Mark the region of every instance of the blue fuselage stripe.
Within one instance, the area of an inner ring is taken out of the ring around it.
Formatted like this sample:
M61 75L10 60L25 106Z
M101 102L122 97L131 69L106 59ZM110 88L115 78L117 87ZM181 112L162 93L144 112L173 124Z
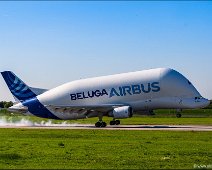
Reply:
M25 106L28 107L28 111L34 115L40 117L44 118L57 119L61 119L59 118L49 111L44 105L40 103L38 99L35 96L35 98L28 100L27 100L21 103Z

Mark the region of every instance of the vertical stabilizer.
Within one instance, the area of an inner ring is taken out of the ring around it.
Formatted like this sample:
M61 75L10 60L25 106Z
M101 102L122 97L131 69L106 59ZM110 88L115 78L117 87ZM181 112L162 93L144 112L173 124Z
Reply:
M28 86L12 72L10 71L5 71L0 73L2 74L2 75L9 89L15 98L16 99L17 99L21 102L26 100L29 99L36 97L36 94L31 90L29 86Z

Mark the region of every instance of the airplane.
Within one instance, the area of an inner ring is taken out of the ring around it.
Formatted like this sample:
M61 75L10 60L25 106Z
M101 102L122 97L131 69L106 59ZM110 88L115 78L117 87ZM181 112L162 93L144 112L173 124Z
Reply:
M70 82L49 90L46 89L34 88L27 85L11 71L5 71L1 73L9 89L13 95L17 103L10 107L8 111L21 113L25 115L32 115L44 118L68 120L75 119L80 119L94 117L98 117L99 119L95 124L96 127L106 127L107 123L103 121L103 116L108 116L114 118L110 121L110 125L120 125L120 119L132 117L135 112L144 111L148 111L150 112L156 109L175 109L180 110L185 109L202 108L207 106L211 102L207 99L203 98L191 82L180 73L173 69L167 68L158 68L146 70L105 76L76 80Z

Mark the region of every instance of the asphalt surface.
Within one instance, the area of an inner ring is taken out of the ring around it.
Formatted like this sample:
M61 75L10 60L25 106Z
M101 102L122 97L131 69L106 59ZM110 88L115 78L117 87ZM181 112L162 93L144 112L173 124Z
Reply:
M96 128L94 125L90 124L70 124L62 126L54 124L54 126L13 126L0 126L0 128L15 128L34 129L84 129L103 130L140 130L142 131L147 130L156 131L154 130L169 131L212 131L212 126L198 125L116 125L112 126L108 125L107 127L101 128Z

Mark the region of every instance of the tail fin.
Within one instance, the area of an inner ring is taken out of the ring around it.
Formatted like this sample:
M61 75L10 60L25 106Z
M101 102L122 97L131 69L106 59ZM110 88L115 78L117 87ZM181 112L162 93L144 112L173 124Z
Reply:
M9 89L15 98L16 98L21 102L31 98L36 97L36 94L31 90L29 86L28 86L20 79L13 73L10 71L5 71L0 73L2 74L2 75Z

